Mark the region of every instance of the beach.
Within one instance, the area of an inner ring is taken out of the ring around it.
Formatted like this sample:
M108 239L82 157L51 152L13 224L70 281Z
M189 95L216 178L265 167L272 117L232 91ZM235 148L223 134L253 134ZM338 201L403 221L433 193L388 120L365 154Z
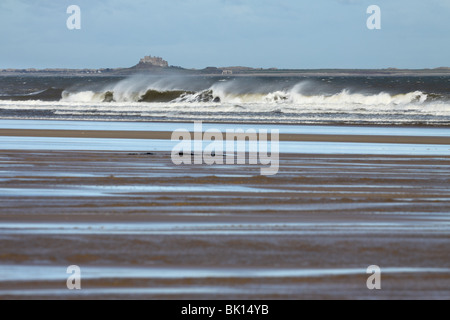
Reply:
M127 2L122 0L80 1L71 4L47 1L0 1L1 46L0 55L0 300L150 300L150 316L220 318L238 316L290 318L300 314L300 300L450 300L450 46L449 1L387 1L373 4L355 0L323 1L151 1Z
M280 129L280 168L275 176L261 176L259 165L173 165L171 133L177 128L192 129L193 123L139 123L71 121L1 120L0 126L0 299L100 299L104 298L159 299L450 299L450 262L448 248L450 237L449 202L450 136L447 128L315 126L272 126ZM67 266L78 265L82 273L82 290L71 291L66 288ZM382 269L382 290L368 290L366 269L374 264ZM217 126L220 130L247 126L235 124L205 124L205 129ZM271 129L270 125L259 124L252 127Z

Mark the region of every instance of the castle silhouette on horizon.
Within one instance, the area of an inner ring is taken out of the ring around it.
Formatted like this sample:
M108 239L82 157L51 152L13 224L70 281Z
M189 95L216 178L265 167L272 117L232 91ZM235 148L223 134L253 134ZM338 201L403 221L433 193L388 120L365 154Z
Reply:
M165 68L170 66L169 65L167 61L160 57L153 57L150 55L151 56L146 56L140 60L139 64L142 65L148 65L156 67L161 67Z

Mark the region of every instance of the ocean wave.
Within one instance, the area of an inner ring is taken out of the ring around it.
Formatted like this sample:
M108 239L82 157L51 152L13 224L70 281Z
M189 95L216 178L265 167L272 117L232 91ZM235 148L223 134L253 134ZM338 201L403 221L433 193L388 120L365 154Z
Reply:
M71 84L64 90L53 88L29 93L36 85L22 90L25 94L10 95L4 94L0 98L0 114L3 118L32 117L46 119L85 119L145 121L184 121L194 119L207 121L293 123L338 123L355 124L359 123L429 125L450 125L450 93L446 84L410 85L410 79L403 79L399 86L397 80L384 79L375 81L364 79L355 80L340 79L332 85L312 79L284 78L242 78L230 79L190 77L134 77L129 79L98 82L81 81L76 85Z
M138 102L171 102L181 98L182 97L188 95L194 94L193 92L179 91L163 91L163 92L155 90L148 90L139 100Z
M132 77L101 88L83 90L79 88L75 90L64 90L61 101L66 102L106 102L183 103L261 104L282 104L302 106L313 105L335 105L388 106L397 105L422 104L429 102L449 101L449 97L441 94L427 92L423 90L415 90L400 92L379 89L379 91L363 92L367 89L363 86L358 88L331 88L326 84L315 82L311 80L303 80L295 83L291 82L287 84L282 81L264 81L252 79L235 79L231 80L173 77L158 78L152 77Z
M337 107L360 106L361 108L372 107L421 105L431 103L450 103L450 94L446 91L442 93L428 92L427 88L405 87L405 82L400 86L384 84L376 88L363 84L356 85L343 79L333 85L310 79L296 81L291 79L232 79L228 80L193 77L142 77L132 77L107 84L95 83L84 83L64 89L50 88L29 94L5 95L0 96L0 100L23 101L54 101L61 102L94 104L101 103L160 103L171 104L182 103L186 104L211 103L230 105L250 105L254 104L285 105L304 107L316 106L331 107Z
M6 94L0 95L0 100L21 101L58 101L62 99L63 89L53 88L48 88L48 89L30 93L29 94L9 95Z
M189 121L200 120L206 122L237 122L242 123L313 124L358 125L362 124L393 125L450 126L450 103L439 103L394 105L372 107L357 105L315 105L305 106L285 104L227 104L210 102L188 103L184 102L174 103L113 102L109 103L100 102L96 103L74 102L14 101L0 101L0 116L4 119L41 119L64 120L139 121Z
M420 91L394 95L383 92L371 95L359 93L351 93L348 89L332 95L308 95L292 91L278 91L267 93L237 93L212 88L196 92L183 90L161 91L150 89L144 93L131 91L125 92L116 92L112 91L98 92L91 91L73 92L63 92L61 102L83 102L87 103L112 102L137 102L160 103L202 103L247 104L277 104L300 105L321 105L328 106L333 105L337 106L342 105L381 106L398 105L405 105L413 103L420 104L431 101L435 102L440 100L438 95L429 95Z

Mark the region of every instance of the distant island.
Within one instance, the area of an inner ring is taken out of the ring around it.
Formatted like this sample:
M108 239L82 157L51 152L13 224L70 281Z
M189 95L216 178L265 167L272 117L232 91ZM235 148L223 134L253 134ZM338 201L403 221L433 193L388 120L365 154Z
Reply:
M235 67L207 67L203 69L188 69L177 66L171 66L167 61L160 57L154 57L150 55L140 59L139 63L129 68L113 68L91 69L65 69L61 68L51 69L0 69L0 76L16 75L65 76L124 76L136 74L144 74L165 75L176 74L193 75L216 76L289 76L319 76L324 75L347 76L367 75L380 76L399 76L418 75L429 76L450 75L450 67L443 67L432 69L399 69L395 68L377 69L285 69L271 68L267 69L233 66Z

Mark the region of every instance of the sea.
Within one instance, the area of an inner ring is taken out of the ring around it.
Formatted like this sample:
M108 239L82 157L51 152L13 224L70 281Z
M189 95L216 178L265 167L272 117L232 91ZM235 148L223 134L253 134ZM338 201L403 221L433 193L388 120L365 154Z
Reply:
M0 299L180 299L184 300L361 299L450 299L450 76L259 76L160 76L136 75L127 77L95 76L0 76ZM198 132L194 121L203 121L203 130L253 129L278 130L283 135L300 136L297 141L279 141L279 170L275 176L262 176L260 165L174 165L171 150L178 141L152 139L154 132L172 132L179 129ZM372 270L381 270L381 290L371 290ZM325 141L302 141L307 136L342 137L342 142ZM71 290L72 272L74 266L79 268L80 290ZM116 138L94 138L93 131L106 133ZM149 138L139 139L132 132L148 133ZM169 311L181 315L181 310L174 307Z
M194 120L207 122L292 124L307 125L348 125L446 126L450 126L450 76L315 76L311 77L297 76L199 76L173 75L163 76L136 75L132 76L0 76L0 118L5 119L127 121L190 122Z

